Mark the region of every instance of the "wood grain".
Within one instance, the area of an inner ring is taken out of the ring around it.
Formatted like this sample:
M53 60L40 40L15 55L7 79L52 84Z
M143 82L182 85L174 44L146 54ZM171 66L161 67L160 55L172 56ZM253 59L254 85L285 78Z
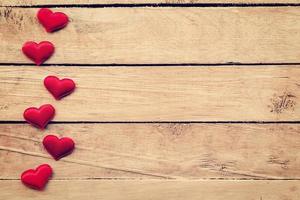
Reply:
M147 3L154 4L186 4L207 3L261 3L299 3L300 1L298 0L75 0L71 1L51 0L1 0L0 5L4 6L8 6L39 5L59 5L80 4L85 5L96 4L100 5L111 4L143 4Z
M294 124L179 124L173 123L161 124L157 123L151 124L136 123L124 124L51 124L47 130L42 133L26 124L0 124L0 179L14 179L19 178L21 172L28 168L33 168L42 163L49 163L55 170L54 180L67 179L82 179L117 178L124 179L128 178L155 179L197 179L201 178L220 179L300 179L300 171L299 151L300 145L300 124ZM42 138L48 134L71 137L76 141L76 150L69 156L59 161L53 161L41 145Z
M238 8L234 7L212 8L155 8L144 7L140 8L62 8L54 10L66 12L71 17L71 22L67 28L54 34L49 34L38 24L35 16L38 9L30 8L0 8L0 48L6 50L0 52L0 63L32 63L19 52L23 43L28 40L33 40L37 41L48 40L56 44L56 53L48 63L95 64L110 64L114 63L125 64L170 64L193 63L226 63L230 62L253 63L299 63L300 35L300 7L254 7Z
M50 103L54 105L57 111L54 121L99 121L103 122L118 121L222 121L299 121L300 109L297 101L300 95L299 84L300 70L299 66L288 66L212 67L102 67L19 67L1 66L0 71L0 121L23 121L22 112L30 106L38 107L43 104ZM77 84L77 90L62 101L55 101L43 85L43 78L49 75L56 75L61 78L70 76Z
M300 3L299 0L152 0L80 0L70 1L48 0L0 0L0 69L0 199L37 199L41 200L56 199L123 199L138 200L143 199L244 200L298 200L300 195L300 152L300 123L291 122L299 122L300 110L298 103L300 82L300 66L234 66L224 67L208 66L188 67L184 64L261 63L299 63L300 35L300 7L202 7L184 8L168 7L54 8L69 14L71 22L66 29L52 34L46 33L35 18L37 8L10 8L5 6L73 5L108 4L238 3ZM28 40L49 40L56 45L56 54L46 63L67 65L48 67L4 66L30 62L20 52L21 45ZM58 111L54 122L43 133L23 122L22 113L28 106L38 106L45 103L52 103ZM21 172L29 168L33 168L43 163L51 164L55 173L44 192L38 192L25 188L19 180ZM76 150L69 156L59 161L53 161L40 144L46 134L72 137L76 143ZM75 93L61 101L54 101L41 82L47 74L73 78L78 86ZM120 64L139 65L139 67L98 67L102 65ZM179 67L161 66L163 64L177 64ZM256 123L269 121L273 123ZM81 67L75 64L87 65Z
M300 185L300 181L115 181L95 181L91 180L83 181L78 180L76 181L51 181L44 192L39 192L27 189L18 181L0 181L0 196L4 199L17 200L21 199L26 200L28 199L33 200L37 199L42 200L57 199L74 200L86 198L93 199L122 200L162 200L167 199L180 200L184 199L203 200L258 200L262 199L283 200L298 200L300 194L299 189Z

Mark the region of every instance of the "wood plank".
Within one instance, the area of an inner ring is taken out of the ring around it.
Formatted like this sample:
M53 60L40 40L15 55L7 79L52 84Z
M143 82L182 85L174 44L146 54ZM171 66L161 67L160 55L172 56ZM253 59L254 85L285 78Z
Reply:
M0 124L0 179L14 179L19 178L21 172L28 168L32 168L42 163L49 163L56 170L54 179L71 179L111 178L174 179L196 179L203 178L226 179L300 179L300 151L300 124L178 124L174 123L156 124L132 123L128 124L120 123L113 124L51 124L47 130L42 133L26 124ZM74 153L58 162L50 158L41 145L42 138L47 134L54 134L71 137L75 140L77 148Z
M300 108L298 104L300 79L300 66L285 66L215 67L111 67L23 67L1 66L0 71L0 121L23 121L22 113L28 107L33 106L37 107L46 103L52 103L58 112L53 121L99 121L103 122L118 121L299 121ZM66 77L73 78L78 86L76 91L62 101L55 101L43 86L43 78L49 75L56 75L61 78Z
M300 35L300 7L278 7L274 8L264 7L259 8L255 7L239 8L234 7L212 8L144 8L66 8L54 9L67 13L72 21L67 28L54 34L49 34L38 24L35 16L37 8L0 8L0 48L6 50L0 52L0 63L31 63L19 52L24 41L31 40L39 41L46 40L52 41L56 46L56 53L48 63L97 64L110 64L114 63L129 64L158 64L205 63L226 63L231 62L254 63L299 63Z
M28 199L32 200L36 199L41 200L60 199L73 200L86 198L93 199L122 200L162 200L167 199L180 200L184 199L203 200L258 200L262 199L283 200L298 200L300 193L299 189L300 185L300 181L119 181L115 180L109 181L98 180L100 181L88 180L84 181L76 180L74 181L51 181L44 192L39 192L25 188L19 181L0 181L0 196L4 199L17 200L21 199L25 200Z
M51 0L1 0L0 5L5 6L9 6L40 5L63 5L78 4L87 5L96 4L100 5L111 4L143 4L147 3L152 4L187 4L208 3L262 3L299 3L300 1L298 0L75 0L71 1Z

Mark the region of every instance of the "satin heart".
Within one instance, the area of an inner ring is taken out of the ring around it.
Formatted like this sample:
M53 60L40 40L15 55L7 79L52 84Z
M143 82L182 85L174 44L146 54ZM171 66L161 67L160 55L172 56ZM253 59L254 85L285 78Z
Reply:
M67 15L61 12L53 12L49 9L45 8L43 8L39 10L37 14L37 17L40 23L43 25L47 32L53 32L63 28L67 25L69 20Z
M55 76L47 76L44 80L44 85L49 92L53 95L56 100L59 100L64 97L68 95L73 92L75 88L75 84L73 80L69 79L63 79L61 80L59 79Z
M47 183L49 179L52 175L52 169L48 164L44 164L39 166L34 170L35 169L30 169L23 172L21 176L21 180L23 184L33 189L39 190L43 190Z
M36 42L30 41L24 44L22 48L23 53L30 59L36 63L36 65L40 65L50 58L53 54L55 50L55 49L54 45L50 42L46 41L43 41L38 44Z
M57 137L53 135L47 135L43 140L43 144L48 153L56 160L60 160L59 159L68 155L71 154L74 149L75 145L72 139L67 137L64 137L60 139Z
M55 114L55 109L52 105L48 104L44 104L46 105L43 105L39 108L31 107L26 109L23 114L24 119L29 123L34 126L41 129L44 129L47 125L53 118Z

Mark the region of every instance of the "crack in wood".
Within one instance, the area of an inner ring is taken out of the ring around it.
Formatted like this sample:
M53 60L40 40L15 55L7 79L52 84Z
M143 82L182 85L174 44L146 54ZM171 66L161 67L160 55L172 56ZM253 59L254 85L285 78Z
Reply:
M70 159L68 158L64 158L66 159L61 160L61 162L72 163L81 165L86 166L101 168L116 171L120 171L130 173L143 175L157 178L172 179L176 179L181 178L183 177L170 176L166 176L166 175L150 173L137 170L128 169L122 168L116 168L116 167L100 165L95 163L86 161ZM51 159L50 157L43 154L32 152L25 151L17 149L0 146L0 150L5 151L23 154L26 155L31 156L44 158Z

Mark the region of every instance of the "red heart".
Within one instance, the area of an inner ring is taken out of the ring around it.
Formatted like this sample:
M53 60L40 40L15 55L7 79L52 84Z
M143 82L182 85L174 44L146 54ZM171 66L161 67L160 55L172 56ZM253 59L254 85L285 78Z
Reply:
M64 97L68 95L73 92L75 88L75 84L73 80L69 79L63 79L61 80L55 76L47 76L44 80L44 85L47 89L55 98L55 99L59 100Z
M43 8L39 10L37 16L39 21L45 28L47 32L53 32L63 28L67 25L69 20L67 15L61 12L55 12L53 13L50 9L44 8Z
M52 175L52 169L48 164L44 164L39 166L34 170L35 169L30 169L23 172L21 176L21 180L23 184L33 189L40 190L44 189L44 188L47 183L49 179Z
M55 114L55 110L53 106L49 104L44 104L46 105L43 105L39 108L32 107L28 108L25 110L23 115L25 120L32 125L43 130L47 125L53 118Z
M75 145L72 139L67 137L64 137L60 139L57 137L53 135L47 135L43 140L43 144L45 148L48 152L55 160L59 160L59 159L72 153L73 150Z
M36 65L40 65L43 63L53 55L55 49L54 45L50 42L46 41L43 41L38 44L36 42L30 41L24 44L22 48L23 53L30 59L36 63Z

